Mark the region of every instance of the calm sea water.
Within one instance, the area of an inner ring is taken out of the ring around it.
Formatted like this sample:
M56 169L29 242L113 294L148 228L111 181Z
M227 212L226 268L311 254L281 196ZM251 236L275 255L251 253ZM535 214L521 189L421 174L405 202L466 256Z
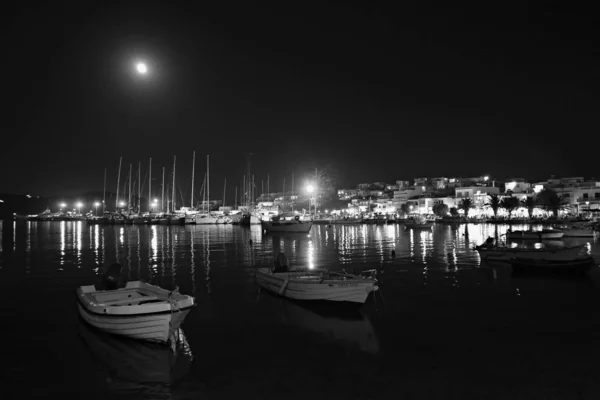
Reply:
M100 399L175 398L187 399L276 398L381 399L385 398L470 399L569 399L600 398L600 270L594 267L588 279L514 277L508 264L485 265L472 247L490 236L501 238L508 226L488 225L436 225L432 231L405 230L403 226L315 225L309 234L263 235L259 227L217 226L91 226L81 222L4 222L0 264L0 314L2 318L0 378L0 399L48 397ZM77 314L75 292L78 285L96 283L99 264L121 262L128 279L140 279L195 296L199 306L186 318L177 349L159 348L103 335L81 323ZM380 269L381 290L356 312L308 307L259 291L254 278L255 267L271 265L274 255L283 250L292 264L352 272L375 268ZM600 243L591 239L567 239L549 245L587 244L587 251L600 260Z

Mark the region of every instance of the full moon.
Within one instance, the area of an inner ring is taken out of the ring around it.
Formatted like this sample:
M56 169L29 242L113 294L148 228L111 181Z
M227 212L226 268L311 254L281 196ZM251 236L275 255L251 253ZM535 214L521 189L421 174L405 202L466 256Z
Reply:
M137 63L136 68L138 73L143 75L147 73L147 66L145 63L139 62L141 63Z

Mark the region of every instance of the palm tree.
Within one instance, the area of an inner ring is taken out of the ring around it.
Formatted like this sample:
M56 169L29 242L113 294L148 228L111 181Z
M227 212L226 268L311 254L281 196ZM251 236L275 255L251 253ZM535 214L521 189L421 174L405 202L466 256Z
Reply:
M448 213L449 209L447 205L443 203L437 203L433 205L432 210L435 215L441 218L446 217Z
M468 216L470 209L474 207L472 199L468 198L465 198L460 201L459 206L458 208L464 211L465 217L468 218Z
M529 218L531 219L533 217L533 213L536 203L535 199L531 196L527 196L526 198L521 201L521 206L527 209Z
M507 196L502 199L500 203L500 207L501 207L507 211L509 215L509 220L511 217L511 215L514 210L519 207L519 202L518 198L511 196Z
M494 218L496 218L498 210L501 206L501 198L499 195L495 194L492 194L488 195L489 202L484 205L489 207L493 210Z
M553 189L544 189L538 194L537 199L539 200L539 204L546 210L553 213L554 218L558 218L559 211L564 210L569 208L563 195L559 196Z

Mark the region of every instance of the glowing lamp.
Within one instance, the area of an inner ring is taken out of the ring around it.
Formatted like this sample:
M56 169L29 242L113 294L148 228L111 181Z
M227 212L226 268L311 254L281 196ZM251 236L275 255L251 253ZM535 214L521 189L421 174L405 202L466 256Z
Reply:
M138 73L138 74L143 75L147 74L148 70L148 69L147 65L143 62L138 62L136 65L136 69Z
M312 185L308 185L306 188L307 192L312 193L314 190L314 186Z
M60 203L60 205L58 205L62 208L65 208L67 205L64 203Z
M126 203L122 201L118 204L122 207L125 206Z
M95 202L94 205L96 207L100 206L100 203L99 202Z
M79 208L80 208L84 205L80 202L79 202L75 205Z

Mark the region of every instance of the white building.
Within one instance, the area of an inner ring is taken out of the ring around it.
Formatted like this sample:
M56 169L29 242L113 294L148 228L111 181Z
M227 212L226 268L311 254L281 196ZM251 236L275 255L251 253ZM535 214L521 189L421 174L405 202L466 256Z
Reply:
M467 187L457 187L455 190L456 195L455 196L458 205L462 199L466 198L470 198L473 200L473 204L475 208L482 208L488 201L488 195L494 194L499 195L500 193L498 187L482 186L471 186Z

